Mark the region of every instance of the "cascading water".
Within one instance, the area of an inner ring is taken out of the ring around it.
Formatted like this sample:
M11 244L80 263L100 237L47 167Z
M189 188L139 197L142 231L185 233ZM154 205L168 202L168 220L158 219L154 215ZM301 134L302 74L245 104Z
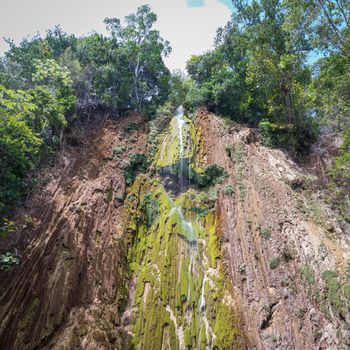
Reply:
M166 192L162 176L152 179L143 175L137 178L130 192L125 206L129 208L128 219L129 230L134 236L134 244L130 254L130 262L134 276L137 280L133 299L130 303L130 307L126 312L132 324L128 329L132 329L132 342L136 349L199 349L232 349L233 339L230 323L232 319L232 310L224 302L224 290L217 260L220 256L216 234L216 213L202 202L202 194L185 186L186 174L185 170L193 159L197 145L193 123L184 116L184 108L180 107L170 125L169 131L164 134L163 141L159 148L159 158L154 161L158 168L170 169L177 166L179 194L176 198ZM144 214L154 207L158 208L152 220L143 220Z
M197 241L194 232L192 223L190 221L186 221L184 215L183 215L181 206L175 208L178 212L180 217L182 229L187 231L185 236L189 242L188 247L188 251L190 259L189 267L188 269L189 279L193 278L192 277L192 265L196 262L198 263L204 260L199 258L199 254L197 245ZM200 298L199 303L198 315L200 320L200 325L199 329L201 332L201 323L204 323L206 335L207 339L212 339L216 337L212 330L207 319L206 313L205 290L205 283L207 282L208 278L206 271L205 272L206 267L201 264L198 267L202 269L204 273L204 278L202 283L201 294ZM183 135L183 128L186 123L184 119L184 110L182 105L177 110L176 116L176 120L178 129L179 147L179 177L180 189L183 189L184 178ZM190 300L190 288L189 286L187 298ZM211 340L208 345L211 346ZM198 334L199 339L201 334Z
M184 156L183 135L183 128L186 122L185 123L184 116L184 110L182 106L180 106L177 110L176 117L176 121L178 130L179 148L179 180L180 190L184 189L183 188L184 182Z

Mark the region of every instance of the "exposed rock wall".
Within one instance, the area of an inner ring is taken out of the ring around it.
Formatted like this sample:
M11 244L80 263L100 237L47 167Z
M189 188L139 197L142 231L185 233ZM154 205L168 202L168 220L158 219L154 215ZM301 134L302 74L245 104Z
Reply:
M39 349L43 348L62 349L114 349L121 348L123 334L118 334L119 314L127 295L125 273L129 269L125 266L126 256L126 241L123 235L122 222L123 209L120 202L125 192L125 186L122 164L133 153L142 153L146 151L147 138L144 123L140 117L136 115L126 119L115 121L107 121L104 125L94 124L94 131L84 127L78 135L70 136L75 147L70 146L60 153L53 167L45 171L49 183L45 186L38 186L18 219L23 222L24 227L20 233L17 247L23 247L21 263L18 268L14 269L1 284L0 317L0 349ZM136 131L127 131L129 123L140 125ZM113 158L113 150L118 147ZM20 217L26 214L26 220Z
M349 327L350 323L350 280L349 267L350 259L349 230L339 228L335 215L325 204L313 203L311 191L296 191L292 189L293 185L307 180L307 174L299 168L280 151L268 149L258 144L254 131L221 119L200 109L197 114L196 124L201 134L203 158L208 163L215 162L224 167L230 175L223 187L232 186L235 193L226 194L221 189L218 205L220 212L221 233L224 237L222 246L226 257L226 271L230 274L235 292L235 301L239 308L249 342L248 349L348 349L350 345Z

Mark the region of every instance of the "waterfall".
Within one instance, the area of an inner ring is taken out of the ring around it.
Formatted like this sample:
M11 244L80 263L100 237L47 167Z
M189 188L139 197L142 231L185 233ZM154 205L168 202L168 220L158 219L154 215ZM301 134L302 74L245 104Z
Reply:
M205 255L199 257L199 253L197 245L197 241L192 222L185 219L181 206L175 206L170 212L169 216L175 211L177 212L181 220L181 228L183 231L183 236L188 240L188 252L190 260L187 273L188 273L188 280L192 280L193 268L194 264L200 262L202 263L197 267L202 268L204 275L201 288L200 300L197 300L198 306L198 316L200 321L199 332L196 336L200 339L201 337L202 323L204 327L208 344L206 344L210 347L214 338L215 340L215 335L211 327L207 318L205 294L205 283L210 280L207 271L208 267L208 263ZM176 120L178 132L179 148L179 179L180 189L183 189L184 177L184 152L183 133L183 129L186 123L184 119L184 110L182 106L177 109L176 116ZM189 283L187 294L187 300L191 302L191 291ZM188 313L188 318L191 318L191 310Z
M179 148L179 177L180 189L184 188L183 187L184 173L183 175L184 165L184 155L183 134L183 128L186 123L184 119L184 111L183 106L179 106L177 110L176 115L176 121L178 130Z
M195 189L188 189L188 175L186 171L194 158L198 146L194 126L191 120L185 116L183 108L179 107L168 128L164 133L155 162L160 169L156 179L140 175L129 196L133 204L128 208L141 208L143 213L152 202L151 209L159 205L154 222L145 224L142 219L137 221L136 242L132 257L133 266L137 272L138 280L135 293L135 312L137 312L133 329L133 339L137 348L186 350L186 348L210 350L220 345L220 335L217 330L217 324L223 324L217 316L221 316L227 307L222 300L209 299L210 293L222 292L222 282L216 262L216 250L215 213L203 199L203 193ZM145 203L146 193L148 199Z

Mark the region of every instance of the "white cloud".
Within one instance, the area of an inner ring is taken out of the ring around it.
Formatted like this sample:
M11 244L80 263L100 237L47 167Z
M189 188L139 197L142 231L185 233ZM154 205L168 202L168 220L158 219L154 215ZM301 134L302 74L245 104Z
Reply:
M171 56L165 61L170 69L184 69L186 60L193 54L198 54L211 49L216 30L219 26L223 26L230 18L230 10L223 4L216 0L206 0L206 7L198 7L194 8L188 7L185 0L98 0L10 0L6 5L2 4L2 10L0 14L0 37L12 37L17 43L25 36L34 34L38 31L42 33L47 29L59 23L66 32L81 35L93 31L104 32L103 18L108 17L122 18L126 15L135 11L138 6L149 3L154 11L158 16L158 21L156 26L160 31L162 36L170 42L173 49ZM0 52L4 52L7 48L6 43L0 42Z

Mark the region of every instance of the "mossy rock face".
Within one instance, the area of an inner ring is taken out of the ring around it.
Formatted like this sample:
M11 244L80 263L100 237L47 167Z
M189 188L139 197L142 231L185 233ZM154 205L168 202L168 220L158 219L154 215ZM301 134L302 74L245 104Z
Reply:
M171 166L178 162L180 158L180 146L178 128L177 122L176 118L173 118L170 123L169 127L164 133L157 153L155 159L155 166L160 168L167 167ZM196 152L197 144L197 139L194 126L191 120L187 117L183 117L185 122L182 133L183 139L183 149L184 149L182 157L184 159L193 159Z
M191 189L179 194L176 198L170 198L166 190L164 177L154 178L142 174L136 178L125 201L125 229L130 238L130 247L128 256L130 269L137 279L132 307L134 312L131 330L133 334L131 347L137 349L205 349L210 348L227 349L238 348L237 341L238 328L227 282L218 262L221 258L221 253L216 232L217 220L213 203L208 200L208 194ZM178 166L179 156L179 141L176 120L172 119L169 130L164 134L160 148L154 161L158 168L167 169ZM188 160L188 167L194 167L193 163L196 158L197 140L192 122L186 117L183 132L184 157Z

